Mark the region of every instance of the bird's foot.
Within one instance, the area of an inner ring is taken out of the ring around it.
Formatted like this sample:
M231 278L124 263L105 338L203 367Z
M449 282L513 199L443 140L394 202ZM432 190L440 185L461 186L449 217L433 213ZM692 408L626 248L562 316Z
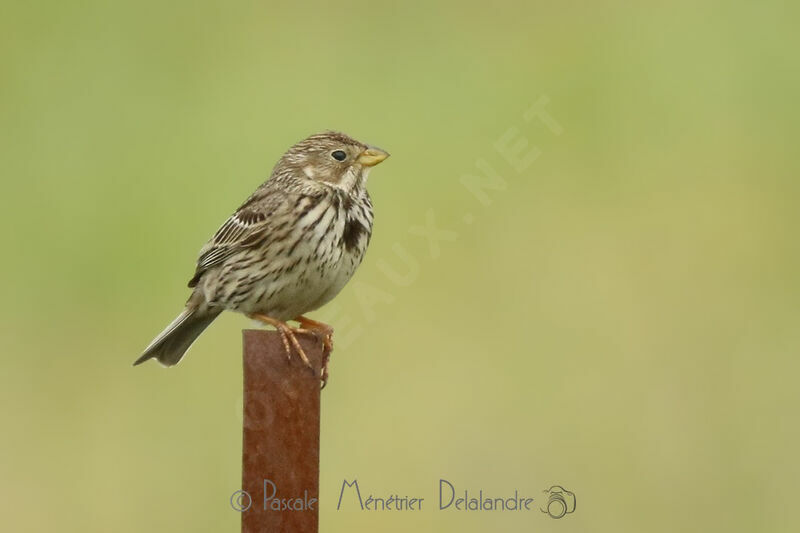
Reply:
M294 319L300 323L300 327L311 332L321 341L325 351L329 353L333 351L333 328L327 324L301 316L300 316Z
M310 369L314 370L313 366L310 362L308 358L296 337L298 333L313 333L312 331L299 328L294 328L283 322L265 315L257 313L252 313L249 317L264 323L274 326L280 334L286 353L288 359L291 360L292 352L292 346L304 364Z
M330 357L330 351L325 351L323 354L322 368L320 377L321 381L321 389L324 389L327 383L329 375L328 368Z
M323 355L322 368L320 376L322 384L321 389L326 386L329 374L328 367L331 353L333 349L333 327L327 324L313 320L301 315L295 319L300 325L303 331L311 332L316 338L322 342L323 348Z

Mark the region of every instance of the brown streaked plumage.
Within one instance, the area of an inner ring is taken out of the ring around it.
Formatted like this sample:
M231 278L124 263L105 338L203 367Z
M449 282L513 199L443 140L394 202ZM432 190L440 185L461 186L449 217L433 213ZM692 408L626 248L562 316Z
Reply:
M309 137L292 146L276 164L270 177L231 216L200 251L195 273L188 285L193 291L184 310L146 349L135 365L154 358L167 367L177 364L191 344L223 310L232 310L274 325L282 334L288 352L291 346L306 363L305 355L294 337L294 332L308 330L321 333L329 349L332 328L302 316L330 301L349 280L362 260L370 238L373 220L372 203L365 187L369 170L389 156L383 150L366 145L338 132L323 132ZM296 319L304 329L292 328L285 323Z

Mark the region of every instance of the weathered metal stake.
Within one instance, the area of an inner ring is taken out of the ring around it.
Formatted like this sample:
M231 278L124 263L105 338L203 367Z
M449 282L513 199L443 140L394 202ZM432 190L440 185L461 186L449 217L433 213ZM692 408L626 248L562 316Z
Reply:
M249 499L249 508L242 512L242 533L318 533L320 414L320 385L319 372L323 358L323 349L320 342L309 335L297 336L317 374L305 366L295 353L288 359L280 336L276 331L256 330L243 330L244 366L243 466L242 489ZM242 501L243 507L247 506L248 501Z

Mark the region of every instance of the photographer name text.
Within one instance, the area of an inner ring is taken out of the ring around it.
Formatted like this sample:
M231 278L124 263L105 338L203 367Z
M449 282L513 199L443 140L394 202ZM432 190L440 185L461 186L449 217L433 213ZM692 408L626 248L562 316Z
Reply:
M534 498L520 495L516 488L513 493L506 496L486 495L481 488L476 493L467 489L458 488L448 480L439 479L438 510L469 511L527 511L534 510L533 504ZM366 511L421 511L425 501L424 497L411 496L395 494L381 494L377 495L366 491L362 492L357 479L350 481L345 479L342 483L336 510L351 509Z

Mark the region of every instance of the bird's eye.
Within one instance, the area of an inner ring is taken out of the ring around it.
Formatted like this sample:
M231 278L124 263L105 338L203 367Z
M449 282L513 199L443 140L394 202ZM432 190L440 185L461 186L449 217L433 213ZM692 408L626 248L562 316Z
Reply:
M345 160L347 156L345 152L341 150L336 150L331 153L331 155L335 160L339 161L343 161Z

